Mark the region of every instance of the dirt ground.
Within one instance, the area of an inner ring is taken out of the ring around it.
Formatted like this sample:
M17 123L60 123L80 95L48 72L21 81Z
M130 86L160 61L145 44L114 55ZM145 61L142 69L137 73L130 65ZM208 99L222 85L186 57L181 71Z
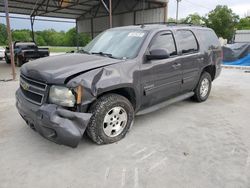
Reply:
M58 145L46 140L30 129L20 117L16 110L14 94L18 86L18 81L0 82L0 188L7 188L27 188L40 187L53 188L58 187L62 188L109 187L161 188L165 187L172 188L250 188L250 79L250 74L243 70L223 69L221 76L214 82L211 96L207 102L198 104L189 100L177 103L147 115L136 117L135 125L125 139L117 143L103 146L98 146L93 143L85 136L79 146L75 149ZM10 78L10 66L0 61L0 79Z

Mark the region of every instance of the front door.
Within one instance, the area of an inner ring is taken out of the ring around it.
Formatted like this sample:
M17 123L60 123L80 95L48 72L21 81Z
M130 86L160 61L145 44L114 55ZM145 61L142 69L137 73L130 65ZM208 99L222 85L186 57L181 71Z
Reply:
M172 32L168 31L164 31L157 34L152 40L149 46L148 50L149 52L155 49L162 49L166 50L169 54L169 58L157 60L145 60L141 68L141 84L142 82L141 89L143 94L142 103L142 108L143 108L162 102L167 99L180 93L181 89L182 77L181 65L179 61L179 56L178 58L177 53L176 44Z

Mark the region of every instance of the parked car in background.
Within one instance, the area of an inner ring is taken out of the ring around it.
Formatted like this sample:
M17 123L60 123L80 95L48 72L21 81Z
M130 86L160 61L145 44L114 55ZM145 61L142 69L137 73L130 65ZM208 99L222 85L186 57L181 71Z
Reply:
M5 49L2 47L0 47L0 60L4 59L5 53Z
M14 57L16 65L20 67L21 66L25 63L31 60L34 60L40 58L49 56L49 49L47 48L38 48L38 47L35 42L15 42L13 48L14 46ZM6 47L5 54L5 59L7 64L11 63L10 62L10 54L9 47Z
M135 114L145 114L175 102L191 97L198 102L203 102L208 99L212 86L212 82L220 75L222 55L221 46L217 36L212 29L203 27L184 25L154 25L131 26L109 29L98 36L78 53L74 53L40 59L26 64L21 68L20 81L20 87L16 93L16 106L21 116L29 126L51 141L69 146L76 147L81 140L85 130L90 138L97 144L107 144L116 142L123 139L133 124Z

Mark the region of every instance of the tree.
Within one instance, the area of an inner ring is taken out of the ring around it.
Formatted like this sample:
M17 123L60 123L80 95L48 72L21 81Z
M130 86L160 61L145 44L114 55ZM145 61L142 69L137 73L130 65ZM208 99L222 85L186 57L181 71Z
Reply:
M176 21L176 19L169 17L171 18L168 18L167 22L170 22L173 23L171 22L175 23Z
M79 33L78 36L78 43L77 40L77 35L76 28L73 28L66 32L62 31L58 32L53 29L50 29L42 31L36 31L34 34L37 45L42 46L77 46L77 42L80 46L85 46L91 39L90 35L89 35L85 33ZM32 31L25 29L21 29L23 30L13 30L12 33L13 41L18 41L27 42L32 41L31 32ZM5 25L4 24L0 24L0 45L6 45L7 43L7 30Z
M6 45L7 43L7 30L5 25L4 24L0 24L0 45Z
M12 31L12 33L13 41L17 41L28 42L32 41L31 34L30 30L23 29L25 30L16 30Z
M231 9L226 6L224 6L218 5L215 9L210 12L209 13L205 19L205 21L206 25L214 30L219 37L222 37L226 39L231 40L233 36L234 32L234 30L239 19L239 16L234 13L233 12Z
M65 40L65 44L67 44L69 46L77 46L77 35L76 28L74 28L70 29L67 33L66 31ZM84 46L91 40L90 36L85 33L79 33L78 36L78 42L79 46Z
M47 45L42 36L38 35L39 36L35 36L35 40L37 45L40 46L46 46Z
M239 22L236 27L237 27L238 30L250 30L250 17L245 17L247 18L241 18Z
M185 18L183 22L186 23L194 24L197 25L201 25L205 23L203 20L203 18L197 13L193 13L195 14L190 14Z

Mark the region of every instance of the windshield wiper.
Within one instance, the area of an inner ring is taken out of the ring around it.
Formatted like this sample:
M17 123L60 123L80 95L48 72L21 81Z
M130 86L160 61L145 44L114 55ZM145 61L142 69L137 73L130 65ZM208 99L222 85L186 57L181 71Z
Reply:
M80 53L91 54L91 53L83 49L80 49L78 52Z
M107 57L116 59L120 59L116 57L115 57L111 54L110 53L98 52L93 52L90 54L95 54Z

